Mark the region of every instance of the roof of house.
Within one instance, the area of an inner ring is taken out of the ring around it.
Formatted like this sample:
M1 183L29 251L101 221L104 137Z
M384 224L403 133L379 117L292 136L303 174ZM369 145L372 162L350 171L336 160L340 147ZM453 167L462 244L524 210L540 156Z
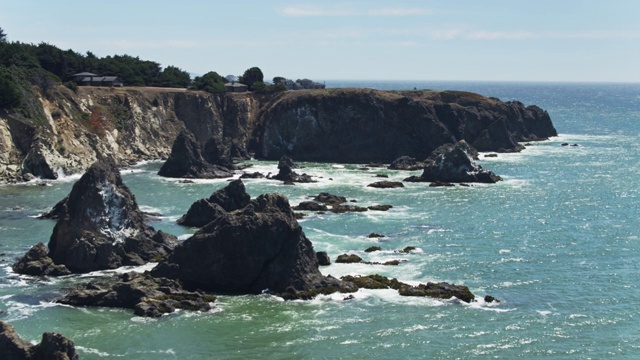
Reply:
M226 83L225 86L228 87L247 87L249 86L241 83Z
M72 76L97 76L99 75L88 72L82 72L80 73L75 74Z

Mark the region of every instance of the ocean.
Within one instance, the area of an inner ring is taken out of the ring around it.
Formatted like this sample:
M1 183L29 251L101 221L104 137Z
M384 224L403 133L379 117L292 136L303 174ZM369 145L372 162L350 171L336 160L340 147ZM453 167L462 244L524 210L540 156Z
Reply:
M64 198L79 175L64 176L45 187L32 183L0 186L0 300L1 320L11 322L21 336L35 343L45 331L58 331L74 341L82 359L339 359L395 359L402 358L457 359L478 358L637 359L640 355L640 224L638 220L640 179L640 84L344 81L326 81L328 87L367 87L388 90L418 89L461 90L537 105L548 111L560 136L528 145L524 151L491 158L480 157L480 164L505 179L497 184L434 189L423 183L407 183L401 189L376 189L365 186L376 181L375 174L387 174L392 181L420 174L375 168L360 170L361 164L302 163L305 173L321 177L318 183L285 186L270 180L245 180L246 189L253 197L263 193L278 192L286 195L293 206L323 191L356 200L358 205L393 204L388 212L309 215L299 222L316 250L326 250L333 260L342 253L357 254L367 261L402 260L399 266L335 264L320 269L325 275L380 274L411 283L444 281L468 286L480 301L468 304L459 301L399 296L394 290L360 290L350 302L341 294L322 296L310 301L285 301L269 296L220 296L213 310L206 313L180 311L158 319L136 317L131 310L100 308L77 308L55 304L54 300L77 283L128 269L57 278L39 279L13 274L9 266L31 246L40 241L47 243L55 222L34 218ZM162 163L152 160L120 171L142 209L163 214L150 225L185 239L196 230L174 223L195 201L226 185L227 180L198 180L190 185L155 175ZM252 161L251 171L277 172L277 163ZM488 293L501 301L487 304L481 298ZM384 250L367 254L363 250L374 244ZM406 255L395 251L414 245L417 249ZM371 232L386 235L382 238L368 238Z

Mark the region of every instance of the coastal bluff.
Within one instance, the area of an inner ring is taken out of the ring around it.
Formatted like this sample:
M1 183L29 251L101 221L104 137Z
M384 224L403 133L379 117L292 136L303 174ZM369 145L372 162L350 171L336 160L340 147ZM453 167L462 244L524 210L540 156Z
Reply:
M370 89L340 89L306 90L266 94L249 93L231 94L217 94L179 89L126 87L122 88L82 87L75 92L63 86L58 86L46 95L40 95L28 113L0 113L0 181L11 182L27 180L32 178L55 179L60 173L69 174L83 172L101 156L113 157L120 166L144 160L165 158L170 154L173 142L181 131L188 129L205 149L207 143L223 144L230 156L237 158L251 155L257 159L276 160L286 155L301 161L356 163L361 162L390 162L402 155L424 160L438 146L463 140L480 151L518 151L522 149L520 142L540 140L557 135L548 113L535 105L528 106L516 101L506 102L472 93L452 91L381 91Z

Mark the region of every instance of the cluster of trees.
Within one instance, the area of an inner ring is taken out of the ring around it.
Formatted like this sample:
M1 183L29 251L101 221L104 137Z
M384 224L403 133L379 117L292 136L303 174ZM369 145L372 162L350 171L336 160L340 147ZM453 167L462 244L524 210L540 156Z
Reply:
M168 66L163 69L158 62L144 60L128 55L121 55L98 57L91 52L81 54L71 50L63 50L49 43L31 44L7 41L7 34L0 27L0 109L18 108L32 85L36 85L45 95L60 82L73 89L77 89L77 85L72 81L74 73L89 72L107 76L116 76L128 86L147 86L187 88L215 93L224 93L227 80L214 71L209 72L192 80L189 73L175 66ZM265 93L269 92L286 91L284 85L280 83L281 77L274 78L273 84L265 83L261 68L253 67L246 70L243 75L239 76L238 81L248 86L251 91Z

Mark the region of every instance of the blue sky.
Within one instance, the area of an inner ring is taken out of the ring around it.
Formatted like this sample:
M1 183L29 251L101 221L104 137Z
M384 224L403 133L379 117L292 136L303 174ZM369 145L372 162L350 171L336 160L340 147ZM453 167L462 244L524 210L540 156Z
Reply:
M410 80L567 81L604 82L640 82L640 1L630 0L478 1L407 1L352 1L236 0L220 1L186 0L177 1L107 0L0 0L0 24L10 40L31 43L45 42L82 53L90 51L99 56L127 54L201 74L212 70L222 74L240 74L250 67L258 65L268 79L277 76L296 78L308 77L318 81L341 79Z

